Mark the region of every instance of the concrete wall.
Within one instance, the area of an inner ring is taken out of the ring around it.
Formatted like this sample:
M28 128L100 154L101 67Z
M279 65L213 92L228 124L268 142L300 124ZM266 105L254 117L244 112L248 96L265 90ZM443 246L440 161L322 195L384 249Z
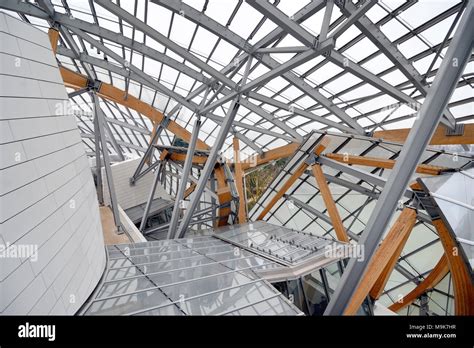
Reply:
M133 175L141 159L133 159L113 164L111 167L113 179L117 198L119 205L125 210L143 203L147 201L154 178L154 173L150 172L138 180L134 185L130 185L129 180ZM105 173L105 168L102 169L104 200L104 205L110 205L110 196ZM172 199L166 192L162 186L158 184L155 194L155 198L159 198Z
M105 264L105 252L96 194L91 173L74 117L68 110L68 98L46 33L10 16L0 12L0 255L0 314L74 314L88 297L101 277ZM12 245L7 251L3 250L5 245Z

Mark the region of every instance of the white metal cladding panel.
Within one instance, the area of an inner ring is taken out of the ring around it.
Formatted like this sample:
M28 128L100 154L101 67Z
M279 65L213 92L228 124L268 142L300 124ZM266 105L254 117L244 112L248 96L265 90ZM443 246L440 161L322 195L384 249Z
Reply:
M129 184L130 177L132 177L139 163L140 159L135 159L117 163L111 166L115 189L119 205L125 210L143 203L147 201L154 178L154 173L150 172L138 180L133 186ZM104 168L102 168L103 187L104 197L104 202L106 205L110 205L110 196ZM165 191L161 184L158 184L154 198L159 198L172 199Z
M13 246L9 249L30 246L37 254L3 258L0 262L0 314L74 314L89 296L99 280L105 267L105 257L104 244L96 194L87 159L73 115L68 112L67 95L54 56L51 51L47 34L5 14L0 12L0 230L0 244Z

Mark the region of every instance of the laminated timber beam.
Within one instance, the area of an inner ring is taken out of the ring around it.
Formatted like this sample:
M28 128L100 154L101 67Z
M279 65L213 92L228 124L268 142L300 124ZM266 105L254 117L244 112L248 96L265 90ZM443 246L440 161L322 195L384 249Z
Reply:
M296 143L290 143L265 152L260 155L256 155L245 160L242 164L242 170L244 171L270 162L276 160L283 158L292 156L298 148L300 144Z
M382 272L373 286L369 293L370 297L374 300L378 300L382 294L385 287L397 263L404 248L412 230L414 226L414 223L410 230L406 233L400 238L399 243L391 256L388 260Z
M106 83L102 82L98 88L97 93L99 96L112 101L129 108L149 118L154 124L158 124L164 120L164 115L159 111L150 105L131 95L125 91ZM65 86L75 89L80 89L85 88L89 85L89 80L86 76L63 67L60 67L60 72L64 82ZM188 143L191 138L191 133L174 121L170 120L165 128ZM206 143L198 139L196 146L197 149L208 150L211 148Z
M308 163L304 162L299 166L296 170L287 180L280 189L266 206L257 218L257 220L262 220L269 211L270 211L280 198L282 198L288 190L301 175L305 172L309 165ZM330 140L328 137L324 137L316 147L313 153L319 156L325 149L328 145Z
M433 220L433 225L436 229L443 246L447 260L453 283L455 304L455 315L474 315L474 286L470 271L468 268L468 263L464 260L463 255L458 244L455 240L444 221L440 218Z
M388 309L392 311L397 312L401 310L412 303L425 293L436 286L449 272L449 268L447 258L444 254L443 255L427 277L421 282L411 291L391 305Z
M245 199L243 181L243 175L242 164L240 160L240 145L238 137L234 136L233 141L234 158L235 164L234 168L235 174L235 182L237 190L239 197L238 222L241 224L247 222Z
M196 186L196 183L192 182L190 186L185 190L183 197L185 199L193 192Z
M344 242L349 242L349 238L345 229L328 185L320 164L316 163L312 165L312 171L323 199L330 218L338 240Z
M389 169L393 169L396 163L395 160L379 158L375 157L353 155L333 153L329 153L324 156L337 161L348 164L366 166ZM419 164L416 169L416 172L420 174L438 175L444 170L449 169L445 167L423 164Z
M344 312L344 315L355 315L360 307L362 303L381 276L384 278L384 271L393 266L393 259L398 260L397 252L402 250L407 239L416 222L416 212L414 209L405 207L398 218L377 250L353 295L350 300Z
M464 128L462 135L447 135L447 128L441 125L437 127L429 143L431 145L458 145L466 144L464 145L474 144L474 124L463 124ZM399 129L379 131L374 132L373 136L377 138L381 138L385 140L390 141L401 143L405 142L409 134L410 128L402 128L404 129Z
M217 222L217 226L223 226L227 225L227 221L231 211L230 203L232 199L232 195L230 187L227 182L223 165L218 164L214 169L214 175L216 179L217 183L217 193L219 205L219 217Z
M186 159L187 158L187 154L181 153L172 153L169 158L176 162L184 162ZM207 156L204 156L194 155L192 159L192 163L195 164L205 164L207 160Z
M56 54L57 49L58 45L59 34L59 30L55 28L49 28L48 32L48 36L50 41L53 53Z

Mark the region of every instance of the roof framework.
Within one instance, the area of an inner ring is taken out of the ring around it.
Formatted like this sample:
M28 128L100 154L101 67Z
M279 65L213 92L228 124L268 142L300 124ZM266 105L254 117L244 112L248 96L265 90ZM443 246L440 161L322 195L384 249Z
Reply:
M416 1L314 1L212 0L175 1L171 0L130 1L86 0L42 0L27 2L7 0L0 4L1 8L46 31L52 27L60 29L57 60L63 69L73 72L83 82L66 84L84 143L90 156L96 154L93 114L93 101L88 91L109 85L123 92L121 100L98 92L104 119L107 150L113 158L144 157L154 133L159 132L155 144L169 146L192 131L197 117L201 117L198 148L223 143L219 150L231 160L233 135L241 141L241 158L256 156L283 146L301 143L312 130L327 131L343 140L332 152L341 153L359 139L367 147L357 146L360 156L375 154L394 160L401 150L393 144L380 144L365 137L396 129L411 128L450 45L467 1L420 2ZM352 176L361 180L347 180L335 162L325 158L325 165L335 171L324 173L329 185L344 189L335 201L344 221L351 221L347 233L355 241L368 221L362 217L367 209L371 211L383 188L384 169L377 168L372 171L373 183L366 174L359 178L353 168ZM309 203L320 198L318 187L309 180L306 172L270 215L270 220L284 226L308 220L307 226L297 226L302 230L321 230L324 236L334 232L325 210ZM418 264L421 256L430 249L439 247L439 241L427 218L418 215L417 229L427 232L417 246L402 254L398 262L390 286L383 292L388 304L396 300L395 293L410 291L435 265ZM472 53L440 121L445 127L440 132L457 131L460 124L467 126L473 122L473 57ZM441 312L449 313L452 309L452 290L447 289L448 279L431 296ZM171 194L177 194L179 171L177 163L167 163L164 176ZM149 106L164 118L157 120L132 103L133 98ZM291 216L277 216L287 198L298 207ZM441 162L445 154L435 151L423 158L425 164ZM239 106L227 132L221 132L237 99ZM206 168L193 166L191 173L196 184ZM348 204L348 197L353 201L355 196L364 198L357 204ZM153 152L150 158L158 161L159 155ZM472 157L466 156L466 161L457 165L465 165Z
M238 82L242 77L248 55L254 56L245 93L232 128L244 143L243 152L249 155L257 151L248 144L257 144L258 148L266 150L294 141L301 142L301 137L313 129L325 129L358 134L396 128L409 128L443 57L453 34L452 28L464 6L463 2L455 1L423 5L414 1L392 3L369 1L365 7L349 2L335 2L326 30L321 24L326 12L326 1L311 1L299 9L285 0L271 4L264 1L230 1L224 5L214 1L143 1L114 3L107 1L54 1L48 6L49 0L35 4L6 1L1 7L12 10L36 26L47 29L53 21L70 34L61 37L57 55L61 65L86 75L88 68L95 78L120 88L167 114L185 128L192 129L193 117L207 87L211 87L213 96L206 107L200 134L202 140L212 145ZM104 101L103 108L116 144L110 143L110 153L121 151L139 156L145 151L153 124L144 115L114 102ZM472 120L472 63L469 63L459 83L458 91L443 119L447 125ZM91 103L86 93L71 97L87 147L93 152L92 123L90 119ZM322 30L329 31L328 36L335 38L334 47L318 53L313 47ZM160 143L169 144L173 142L173 133L166 131L160 135ZM415 20L419 11L431 11L426 21ZM46 11L44 5L55 11L53 16ZM223 146L231 147L230 135ZM244 19L246 29L241 28Z

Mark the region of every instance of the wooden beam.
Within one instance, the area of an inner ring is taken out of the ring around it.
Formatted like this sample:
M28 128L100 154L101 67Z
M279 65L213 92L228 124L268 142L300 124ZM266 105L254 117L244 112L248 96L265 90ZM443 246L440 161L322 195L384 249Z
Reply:
M308 166L308 165L305 161L297 168L295 172L291 175L280 189L267 205L257 218L257 220L262 220L265 216L277 202L288 190L299 177L304 173ZM318 155L326 148L329 143L330 139L328 137L324 137L316 147L314 151L315 154Z
M169 155L169 154L168 150L164 149L166 150L163 150L159 158L160 161L164 161Z
M445 145L468 144L474 144L474 124L464 124L464 134L457 136L447 136L445 126L441 125L437 128L430 141L430 145ZM378 138L382 138L385 140L401 143L404 143L407 137L410 130L412 130L408 128L402 129L396 129L392 130L378 131L374 132L373 137Z
M455 315L474 315L474 287L470 272L468 268L468 261L464 259L459 246L443 220L439 218L432 221L433 225L436 229L444 249L452 279L454 291L455 307Z
M234 158L235 166L234 164L235 178L235 183L239 197L239 201L238 218L239 224L247 222L246 206L244 190L243 183L243 175L242 164L240 160L240 146L239 139L234 135L233 142Z
M406 295L391 305L388 309L392 311L397 312L414 302L418 298L429 290L433 288L446 276L449 271L448 261L446 255L443 255L428 276L411 291Z
M385 287L391 275L404 248L414 226L414 225L409 229L404 230L404 234L399 240L399 244L395 246L396 248L393 253L388 260L381 274L378 278L374 285L369 293L370 297L375 300L379 299L382 294Z
M172 153L170 156L171 159L177 162L184 162L187 156L187 154L183 153ZM195 155L194 157L193 155L192 162L194 164L205 164L207 160L208 157L206 156L201 156Z
M362 303L369 293L391 260L392 256L396 253L399 246L405 240L406 242L406 236L409 234L416 222L416 210L405 207L394 224L375 253L359 283L359 285L346 308L344 314L347 315L355 315Z
M128 93L112 85L102 82L97 94L101 97L112 101L129 108L147 117L155 124L162 122L164 118L163 114L152 106L148 104ZM88 77L60 66L60 70L65 86L75 89L81 89L87 86ZM167 129L178 137L185 141L189 142L191 138L191 133L182 127L174 121L170 120L166 128ZM209 146L201 140L198 139L196 146L198 149L209 150Z
M48 35L51 45L53 53L56 54L59 37L59 33L58 29L50 27L48 31Z
M357 165L366 166L389 169L393 169L396 162L395 160L379 158L375 157L363 156L351 155L335 153L329 153L324 156L342 163ZM443 171L449 168L424 164L419 164L416 169L416 172L422 174L435 175L439 175Z
M183 199L186 199L194 190L196 186L196 183L192 182L190 186L185 190L183 197Z
M87 87L88 79L87 77L79 73L77 73L69 69L68 69L61 66L59 68L64 83L66 87L69 87L77 90L80 89Z
M242 170L247 170L257 166L259 166L270 162L276 160L283 158L292 156L298 148L300 144L296 143L291 143L265 152L261 155L255 155L251 157L244 160L242 164Z
M412 190L417 191L422 191L423 189L421 185L417 181L413 181L415 182L412 182L409 186Z
M276 194L266 206L262 212L260 214L257 219L258 220L262 220L265 216L277 202L279 199L283 197L283 196L299 177L303 174L308 167L309 165L308 164L304 162L297 169L288 179Z
M312 167L313 174L316 180L319 189L322 196L329 215L334 229L338 240L345 242L349 242L349 238L343 224L330 190L325 178L320 164L315 163Z

